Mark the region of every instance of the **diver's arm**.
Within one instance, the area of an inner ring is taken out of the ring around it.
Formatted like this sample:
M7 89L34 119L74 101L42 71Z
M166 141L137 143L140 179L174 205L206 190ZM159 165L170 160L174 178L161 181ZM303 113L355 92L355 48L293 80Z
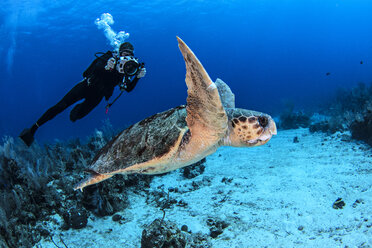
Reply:
M111 51L109 51L102 55L101 57L97 58L97 62L95 68L95 72L99 72L109 73L115 68L111 68L112 64L111 66L112 63L114 67L116 61ZM110 68L106 67L109 65L110 65ZM113 63L112 61L113 58Z

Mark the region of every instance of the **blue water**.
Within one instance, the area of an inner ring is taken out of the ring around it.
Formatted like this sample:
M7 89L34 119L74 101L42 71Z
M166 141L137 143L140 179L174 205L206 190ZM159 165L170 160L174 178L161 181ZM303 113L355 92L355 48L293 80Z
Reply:
M372 82L372 0L345 0L311 1L297 0L275 1L264 0L166 1L89 1L3 0L0 4L0 76L0 136L8 135L15 136L38 119L47 109L55 104L82 78L82 73L89 65L98 51L104 52L112 48L101 30L97 30L94 20L107 11L114 17L115 22L111 27L117 31L124 30L130 33L129 41L135 45L135 55L146 63L147 75L138 84L134 91L124 94L106 115L104 101L85 118L74 123L69 120L70 108L40 128L36 134L36 139L40 142L86 136L93 133L94 129L102 126L102 121L108 118L115 128L120 128L140 120L150 115L186 102L185 66L177 45L176 36L180 36L199 58L213 80L219 77L229 84L236 96L237 106L260 111L275 115L283 108L283 101L289 100L294 102L297 108L311 109L330 97L337 87L351 87L360 82Z

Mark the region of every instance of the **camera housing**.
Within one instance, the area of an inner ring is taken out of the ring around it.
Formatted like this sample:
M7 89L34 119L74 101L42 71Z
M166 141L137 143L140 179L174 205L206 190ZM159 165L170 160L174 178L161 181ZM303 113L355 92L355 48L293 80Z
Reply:
M120 57L120 58L117 62L116 68L118 72L126 75L127 76L132 76L136 75L140 67L140 63L139 63L137 58L130 56L123 56L125 57Z

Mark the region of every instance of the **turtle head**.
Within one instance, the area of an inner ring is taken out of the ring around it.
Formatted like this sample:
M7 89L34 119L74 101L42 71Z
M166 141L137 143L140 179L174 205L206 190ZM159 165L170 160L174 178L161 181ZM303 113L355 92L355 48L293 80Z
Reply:
M234 108L229 109L225 109L228 116L228 122L229 130L225 138L224 137L223 145L238 147L250 147L262 145L266 143L270 140L272 136L277 134L276 126L274 121L269 115L259 112L242 109Z

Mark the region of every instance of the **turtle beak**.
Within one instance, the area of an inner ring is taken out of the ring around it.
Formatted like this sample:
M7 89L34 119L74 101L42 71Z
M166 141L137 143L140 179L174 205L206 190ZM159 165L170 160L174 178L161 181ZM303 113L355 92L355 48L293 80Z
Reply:
M267 143L272 137L272 136L277 134L277 130L275 122L270 116L266 125L264 128L262 133L257 139L248 141L247 143L258 145L262 145Z
M271 139L272 135L276 135L277 134L277 130L276 125L273 119L270 117L268 121L268 123L264 130L262 134L259 138L260 140L266 142Z

